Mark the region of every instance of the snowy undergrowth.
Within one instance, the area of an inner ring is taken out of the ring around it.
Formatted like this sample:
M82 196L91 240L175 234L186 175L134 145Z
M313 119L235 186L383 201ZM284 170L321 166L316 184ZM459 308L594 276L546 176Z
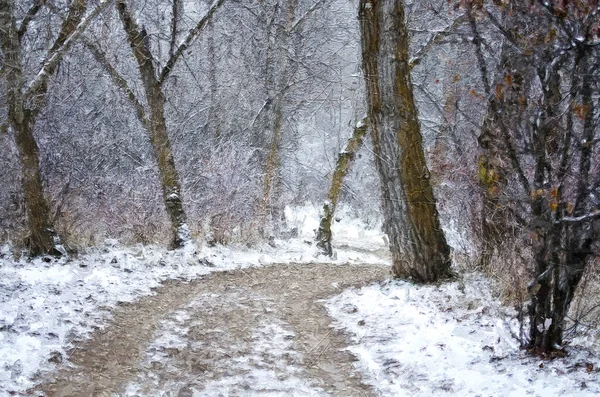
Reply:
M124 247L108 239L103 246L94 248L74 259L59 259L43 258L14 260L9 246L0 246L0 397L10 392L20 392L34 385L44 371L52 370L56 364L68 359L67 352L77 341L88 337L91 332L102 327L110 316L111 309L121 302L130 302L153 293L153 289L159 286L161 282L170 279L190 280L214 271L221 271L280 263L309 263L315 261L341 263L387 263L387 259L362 249L354 250L350 248L337 251L337 258L317 257L315 247L308 244L310 226L316 222L316 214L302 208L286 211L291 218L287 224L305 232L291 240L275 240L274 244L251 248L243 247L207 247L197 251L193 245L171 252L156 246ZM381 232L365 233L355 229L362 226L359 220L346 223L347 232L357 237L356 245L361 247L371 239L374 248L382 245ZM343 243L352 247L352 238L346 238Z
M433 286L417 286L405 282L395 281L349 290L327 301L326 305L336 327L343 329L351 335L353 345L349 348L359 359L357 366L367 381L383 396L590 396L600 394L600 381L598 377L599 358L579 348L569 348L569 357L552 361L544 361L526 356L513 336L518 330L518 323L510 309L502 307L491 295L489 285L481 276L467 275L463 281Z

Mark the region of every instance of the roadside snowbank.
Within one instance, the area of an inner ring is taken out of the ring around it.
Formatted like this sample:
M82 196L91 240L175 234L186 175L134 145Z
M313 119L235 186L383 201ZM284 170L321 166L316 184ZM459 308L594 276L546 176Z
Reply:
M544 361L525 356L513 334L520 332L512 310L501 306L491 295L491 288L481 277L470 275L464 281L432 286L416 286L405 282L391 281L358 289L348 290L326 302L326 306L336 326L349 333L354 344L349 350L359 358L357 367L364 375L366 380L383 396L592 396L600 393L598 374L600 359L580 349L571 348L569 357L552 361Z

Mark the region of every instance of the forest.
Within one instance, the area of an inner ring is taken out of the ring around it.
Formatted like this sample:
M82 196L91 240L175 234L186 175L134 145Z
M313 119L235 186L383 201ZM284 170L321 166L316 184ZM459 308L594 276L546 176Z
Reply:
M589 0L0 0L0 241L0 395L60 396L246 396L595 395L600 392L600 244L600 1Z

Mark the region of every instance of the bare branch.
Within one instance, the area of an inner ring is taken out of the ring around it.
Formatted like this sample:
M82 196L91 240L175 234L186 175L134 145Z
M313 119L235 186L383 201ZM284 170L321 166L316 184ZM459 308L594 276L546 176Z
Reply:
M190 45L204 27L209 19L211 19L216 10L223 4L225 0L216 0L211 6L207 13L188 34L186 37L169 59L164 67L158 80L160 85L164 82L171 72L174 66L183 53Z
M467 7L466 15L467 15L473 36L473 43L475 46L475 52L478 62L482 81L486 93L489 97L491 90L488 76L487 67L483 53L482 47L483 43L483 40L479 31L477 27L476 21L472 11L471 7Z
M556 224L563 223L573 224L582 223L589 221L595 220L600 218L600 209L596 209L591 212L587 214L575 217L564 217L560 219L555 222Z
M297 19L299 20L294 21L288 30L288 33L293 31L305 21L318 7L319 6L327 0L319 0L313 4L302 16Z
M436 32L428 41L425 45L418 50L414 57L410 60L409 65L411 69L418 65L422 60L426 53L431 50L431 48L437 45L445 38L452 34L455 29L464 23L468 21L466 13L464 14L454 20L452 24L445 29L441 31Z
M503 27L501 23L498 20L487 8L483 8L485 14L493 25L497 28L512 45L522 53L523 52L516 39L513 33Z
M35 2L31 8L27 12L25 16L22 21L17 33L19 40L23 37L27 30L29 24L42 7L44 4L44 0L35 0Z
M39 93L39 92L44 90L51 76L62 59L71 46L79 37L104 8L105 8L114 1L112 0L102 0L98 6L73 29L72 33L65 39L60 48L57 48L47 54L42 67L34 79L29 85L24 97L31 98Z
M146 115L144 107L130 87L127 81L108 60L105 53L103 52L101 48L84 37L83 41L85 45L90 51L95 58L109 75L115 84L124 91L130 101L136 110L137 116L144 126L148 128L150 123Z
M49 53L53 53L64 44L65 40L71 35L81 21L86 11L87 7L87 0L74 0L69 8L69 11L66 19L64 19L61 28L55 41L49 51Z
M176 45L178 25L178 22L180 15L181 0L173 0L172 9L171 32L170 45L169 54L171 58L176 50Z

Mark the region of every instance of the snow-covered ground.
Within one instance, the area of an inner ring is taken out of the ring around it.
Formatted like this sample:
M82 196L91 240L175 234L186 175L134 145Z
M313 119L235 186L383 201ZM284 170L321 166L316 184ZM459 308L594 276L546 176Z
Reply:
M341 328L350 334L353 344L349 350L359 358L357 366L371 385L383 396L591 396L600 395L599 358L582 348L569 348L570 357L548 361L527 357L513 336L520 332L512 310L502 306L492 297L490 284L478 275L465 275L464 281L432 286L416 286L410 283L390 280L384 283L346 291L326 302L326 306L337 327Z
M493 297L491 285L480 276L467 274L462 281L434 286L415 286L407 282L390 281L344 292L324 302L336 325L349 334L353 345L349 348L357 357L356 367L381 396L590 396L600 394L600 359L581 348L570 348L571 356L547 362L526 356L513 336L519 329L512 310L504 307ZM317 258L315 247L309 244L318 225L317 207L306 206L286 211L289 227L297 229L297 238L259 247L218 247L197 249L191 245L175 253L155 246L124 247L110 240L77 258L56 260L48 258L12 260L10 246L0 247L0 396L21 392L34 385L41 375L66 359L69 348L98 328L102 328L119 302L130 302L151 294L166 279L191 280L207 273L280 263L310 263ZM229 360L233 376L204 383L203 395L253 395L252 390L266 390L270 384L276 390L289 390L292 395L323 395L323 391L304 382L301 368L294 367L293 336L284 322L274 320L261 323L254 332L248 352ZM336 258L318 257L318 261L341 263L389 263L385 256L386 242L379 228L350 217L342 210L341 221L333 224ZM149 366L170 348L182 348L192 322L193 306L187 311L174 311L158 330L145 358ZM138 388L153 379L141 379L129 385L128 395L136 395ZM204 305L211 297L199 297Z
M308 244L314 237L314 230L318 226L317 209L311 205L287 211L289 226L298 229L298 237L288 241L275 240L273 246L249 247L205 247L200 250L191 245L173 253L156 246L122 247L115 241L107 240L103 246L94 248L77 258L56 260L47 258L13 260L10 246L0 246L0 397L10 392L20 392L34 385L42 372L50 370L67 358L67 350L76 342L102 326L110 316L111 309L120 302L130 302L153 293L162 281L170 279L188 280L213 272L280 263L307 263L316 261L317 251L313 245ZM345 218L334 226L337 244L347 248L336 250L336 258L318 257L320 262L353 263L387 263L387 259L373 253L386 247L380 231L366 229L364 223L355 219ZM359 247L355 251L346 247Z

